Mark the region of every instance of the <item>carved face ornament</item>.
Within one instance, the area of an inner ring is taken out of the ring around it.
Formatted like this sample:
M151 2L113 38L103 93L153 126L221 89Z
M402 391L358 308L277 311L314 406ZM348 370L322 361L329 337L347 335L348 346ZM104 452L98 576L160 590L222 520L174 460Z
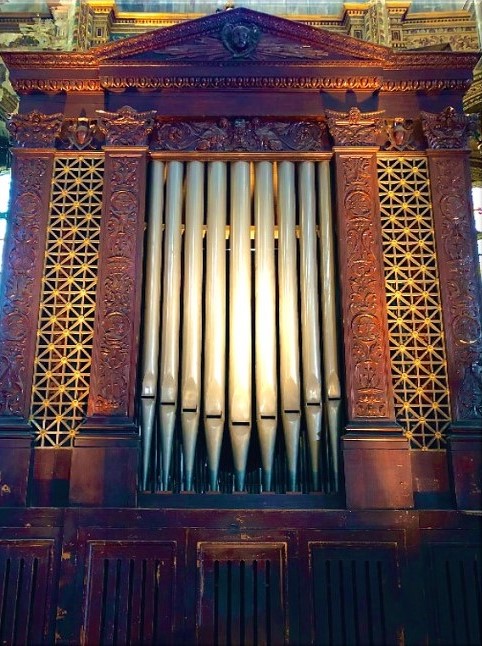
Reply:
M223 26L221 33L221 37L223 44L233 56L237 58L247 56L255 50L260 38L260 32L258 27L252 24L251 23L228 23Z

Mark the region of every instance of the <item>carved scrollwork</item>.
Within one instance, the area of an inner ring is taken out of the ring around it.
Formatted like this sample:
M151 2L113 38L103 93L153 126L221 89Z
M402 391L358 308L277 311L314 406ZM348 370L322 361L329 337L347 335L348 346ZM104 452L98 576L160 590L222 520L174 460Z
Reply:
M351 349L351 367L350 372L353 413L355 417L389 417L391 412L388 400L389 386L387 376L382 315L383 310L381 290L382 276L378 261L378 245L375 227L374 197L372 188L371 161L370 157L341 157L343 185L347 188L343 200L343 216L345 227L346 247L347 295L345 299L345 312L347 319Z
M152 147L158 150L181 151L219 151L228 152L243 151L247 152L292 151L322 151L328 149L328 142L326 125L318 121L283 122L265 121L259 119L231 119L223 118L218 121L194 122L180 121L159 124Z
M377 139L382 130L383 125L382 118L384 111L379 111L367 113L362 113L357 107L353 107L347 112L339 112L330 110L326 110L327 121L329 130L337 146L372 146L377 145Z
M60 131L63 121L63 115L59 113L48 115L35 110L29 113L14 115L9 120L7 126L12 138L14 147L31 148L53 148Z
M482 320L481 297L477 263L475 251L475 238L463 157L453 156L434 157L431 161L432 186L434 195L434 214L437 218L438 252L440 270L442 275L441 288L445 303L444 316L450 361L449 368L452 384L452 398L455 409L455 419L482 419L482 409L480 404L482 397L482 385L480 377L480 363L482 355Z
M9 252L6 257L5 280L0 316L0 415L14 415L19 416L25 413L27 403L25 393L29 385L29 352L27 334L36 323L36 314L33 310L36 268L41 251L39 241L40 228L39 215L42 209L47 171L47 159L30 159L16 159L14 168L15 176L12 210L13 218L11 223Z
M125 106L114 113L100 110L96 110L99 117L99 126L106 138L106 144L109 146L146 146L148 137L152 130L154 125L154 117L157 111L138 112L129 106Z
M439 113L435 113L421 112L423 130L428 143L428 147L432 149L461 149L467 147L468 137L473 133L477 116L473 114L469 116L461 113L457 113L455 109L449 106Z

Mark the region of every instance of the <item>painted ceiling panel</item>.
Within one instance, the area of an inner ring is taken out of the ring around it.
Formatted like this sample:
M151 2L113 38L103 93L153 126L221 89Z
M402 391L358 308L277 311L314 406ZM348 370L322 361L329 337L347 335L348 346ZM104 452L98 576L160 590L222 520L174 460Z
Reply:
M343 7L343 0L235 0L235 7L244 7L269 13L287 15L285 14L300 15L307 14L336 15L340 13ZM226 0L117 0L117 7L119 11L138 12L162 12L197 13L206 14L213 13L218 9L222 9L226 4ZM49 12L47 0L26 1L22 0L0 0L0 12L12 12L48 14ZM460 9L467 5L467 0L413 0L410 11L435 11ZM370 0L358 0L358 2L366 3Z

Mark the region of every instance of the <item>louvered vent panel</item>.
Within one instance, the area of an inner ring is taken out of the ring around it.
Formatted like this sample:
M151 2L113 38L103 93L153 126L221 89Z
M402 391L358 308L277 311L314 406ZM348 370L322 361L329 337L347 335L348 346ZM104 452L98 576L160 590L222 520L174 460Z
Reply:
M241 545L203 545L200 551L198 601L199 612L198 623L199 643L220 646L226 644L253 645L284 644L287 633L287 625L285 613L285 583L284 579L286 551L284 544L265 546L259 544L251 546Z
M10 541L0 541L0 644L40 644L49 642L51 637L52 619L49 615L49 599L53 541L34 541L28 540Z
M174 543L130 543L116 544L95 542L90 545L88 564L87 599L84 615L84 632L87 643L94 644L167 644L172 643L174 602L175 550Z
M369 547L359 547L355 545L348 545L333 546L314 544L311 551L312 559L312 578L314 601L313 619L314 623L314 641L317 645L336 644L345 646L352 645L381 645L398 644L401 630L397 624L401 622L398 607L398 582L397 563L395 547L386 544Z
M480 546L470 545L465 546L455 545L432 545L429 550L429 554L425 579L430 587L427 592L429 600L433 605L432 612L437 621L431 624L436 633L431 638L432 643L454 646L465 646L478 645L482 643L481 609L482 605L481 579L482 575Z

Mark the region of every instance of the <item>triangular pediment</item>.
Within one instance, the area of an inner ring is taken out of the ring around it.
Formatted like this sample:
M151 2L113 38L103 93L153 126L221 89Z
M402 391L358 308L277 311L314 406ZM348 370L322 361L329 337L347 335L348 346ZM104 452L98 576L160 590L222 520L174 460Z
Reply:
M105 45L92 50L100 64L161 62L188 63L270 63L289 62L322 63L326 61L347 61L371 63L379 65L391 56L390 49L281 18L243 8L222 12L170 27L161 29Z

